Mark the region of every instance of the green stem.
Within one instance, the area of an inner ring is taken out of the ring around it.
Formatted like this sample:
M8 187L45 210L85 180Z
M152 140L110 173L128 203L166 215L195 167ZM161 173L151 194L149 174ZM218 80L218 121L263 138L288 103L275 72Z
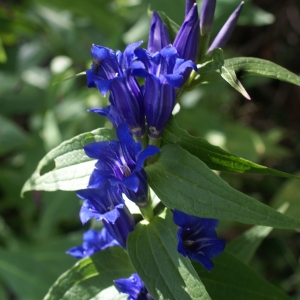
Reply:
M141 213L144 219L148 221L149 222L151 221L154 216L152 205L152 202L150 196L149 199L150 200L147 206L145 207L139 207Z
M140 139L142 145L142 149L145 149L147 147L148 143L148 141L147 134L145 134L141 137L141 141Z
M210 38L210 34L209 34L202 36L201 34L200 38L201 36L200 41L198 47L198 52L196 62L198 63L202 63L206 55Z

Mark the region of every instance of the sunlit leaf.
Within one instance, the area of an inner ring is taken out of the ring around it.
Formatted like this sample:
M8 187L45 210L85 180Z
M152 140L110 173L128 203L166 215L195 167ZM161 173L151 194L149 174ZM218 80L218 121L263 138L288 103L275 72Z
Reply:
M129 236L127 243L129 256L133 265L146 286L149 292L156 300L171 299L177 300L194 299L205 300L211 299L207 293L204 286L192 266L189 260L177 252L177 229L172 220L172 215L169 210L156 217L152 220L150 224L139 223L133 232Z
M129 277L134 271L126 253L121 247L112 247L99 252L90 257L79 260L73 267L60 276L51 288L43 300L89 300L93 297L97 296L100 292L112 286L114 280L116 279Z
M84 154L83 146L89 143L97 141L109 140L115 137L115 131L102 128L86 133L82 134L64 142L49 152L39 163L36 170L24 185L21 194L27 191L34 190L43 190L47 191L62 190L70 190L68 191L83 189L87 187L89 178L94 168L95 161ZM44 174L43 169L48 168L52 170L47 170Z
M300 221L286 216L242 193L232 188L201 161L177 145L165 145L161 150L160 156L156 162L146 168L148 180L150 186L160 199L167 207L177 209L189 214L204 217L236 221L250 224L270 226L279 228L294 229L300 228Z

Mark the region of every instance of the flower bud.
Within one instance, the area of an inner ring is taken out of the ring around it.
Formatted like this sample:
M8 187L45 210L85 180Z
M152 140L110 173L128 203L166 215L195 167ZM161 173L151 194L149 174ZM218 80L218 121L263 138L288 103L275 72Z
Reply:
M176 48L180 58L182 58L185 60L190 60L195 61L197 53L199 36L199 19L198 15L197 4L194 4L186 16L182 26L181 26L173 44L174 47Z
M213 24L215 10L216 4L216 0L204 0L203 2L200 19L200 32L202 36L208 35L211 32Z
M196 2L195 0L186 0L185 11L185 16L187 16L189 12L192 8Z
M148 51L150 54L154 54L154 53L159 51L166 46L170 44L170 40L168 32L166 27L164 24L156 11L154 11L152 16L149 33L148 47Z
M215 38L208 51L209 55L215 48L223 48L227 43L233 31L240 13L242 8L245 2L241 2L241 3L235 10L228 19L219 32Z

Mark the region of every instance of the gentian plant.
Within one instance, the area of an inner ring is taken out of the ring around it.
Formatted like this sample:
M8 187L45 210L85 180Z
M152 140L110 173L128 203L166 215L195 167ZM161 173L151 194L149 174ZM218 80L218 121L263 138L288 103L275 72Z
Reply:
M246 234L233 246L229 243L226 251L225 239L218 237L216 230L220 220L235 221L258 226L251 230L258 232L264 226L285 229L300 229L300 220L289 217L232 188L212 170L220 171L280 176L300 180L298 177L251 162L210 144L200 137L193 137L177 126L172 116L172 111L184 93L204 84L224 80L248 99L251 99L236 75L241 70L244 74L266 76L293 83L300 84L298 76L275 64L261 59L243 57L224 59L223 50L233 30L243 6L243 1L228 19L215 38L211 40L216 0L203 0L199 18L197 1L187 1L184 21L180 27L161 12L152 11L147 50L141 40L128 45L123 52L110 49L102 45L91 45L92 66L86 72L88 88L95 88L103 95L109 94L109 106L88 110L110 119L113 129L102 128L74 137L51 151L40 162L37 169L25 184L22 193L31 190L74 190L83 203L78 216L83 224L91 220L103 227L101 231L89 230L83 235L83 244L69 249L66 253L81 259L57 280L44 299L110 299L111 287L117 287L120 292L128 295L128 299L288 299L284 293L259 277L247 266L245 250L254 253L259 244ZM42 168L54 160L56 167L51 171L41 173ZM229 283L223 290L223 282Z

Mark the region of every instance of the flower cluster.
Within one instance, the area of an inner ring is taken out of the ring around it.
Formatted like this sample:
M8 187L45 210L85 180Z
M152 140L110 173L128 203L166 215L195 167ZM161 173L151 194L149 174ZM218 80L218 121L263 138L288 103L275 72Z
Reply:
M176 96L193 72L197 72L197 63L201 63L215 48L225 46L232 32L243 4L243 1L229 18L209 47L207 42L212 28L216 0L204 0L199 21L197 3L193 0L186 0L185 19L173 42L171 40L167 29L157 12L153 11L147 49L140 48L142 41L128 45L123 52L115 51L103 46L93 45L91 49L92 62L91 69L86 71L88 88L97 88L102 95L109 93L110 105L104 108L93 108L88 111L107 117L112 123L117 133L118 141L105 141L92 143L83 148L88 157L97 160L86 189L77 191L77 196L83 200L80 217L83 224L92 218L103 221L104 229L100 232L90 230L84 234L83 245L70 249L68 253L78 258L89 256L108 247L121 246L126 249L126 241L128 234L135 228L135 220L125 205L122 195L124 195L142 209L149 206L147 177L144 167L145 160L159 152L159 148L152 145L158 145L164 129L172 113L176 100ZM178 227L178 252L201 263L209 272L214 266L210 259L221 253L225 246L225 240L218 239L215 230L219 220L211 219L202 219L174 210L174 222ZM142 281L136 273L127 279L121 279L114 281L121 291L130 294L129 299L152 299Z

